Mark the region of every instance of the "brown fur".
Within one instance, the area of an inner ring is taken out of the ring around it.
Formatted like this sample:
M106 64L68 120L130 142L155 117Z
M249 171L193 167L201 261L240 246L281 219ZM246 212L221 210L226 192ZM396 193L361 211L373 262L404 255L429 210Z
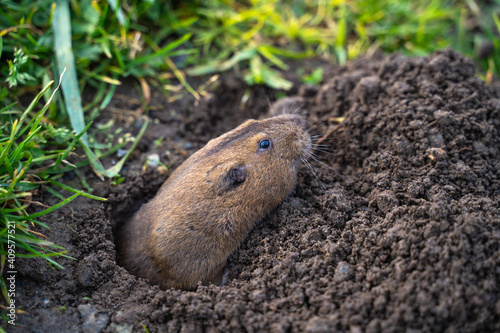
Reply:
M233 130L211 141L177 168L163 185L154 199L143 206L119 231L118 254L119 262L132 273L164 288L194 289L200 280L202 284L219 283L228 257L239 245L256 223L284 200L294 187L300 159L306 157L311 148L311 140L305 129L305 122L302 117L295 115L282 115L258 121L249 120ZM259 141L264 138L271 140L271 148L259 151Z

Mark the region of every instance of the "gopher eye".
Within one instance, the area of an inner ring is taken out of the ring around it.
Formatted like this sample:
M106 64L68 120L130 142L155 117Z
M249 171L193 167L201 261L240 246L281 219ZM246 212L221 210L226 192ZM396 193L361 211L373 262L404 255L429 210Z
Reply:
M260 151L264 150L268 150L266 149L270 148L271 144L270 140L266 139L263 139L259 141L259 149Z

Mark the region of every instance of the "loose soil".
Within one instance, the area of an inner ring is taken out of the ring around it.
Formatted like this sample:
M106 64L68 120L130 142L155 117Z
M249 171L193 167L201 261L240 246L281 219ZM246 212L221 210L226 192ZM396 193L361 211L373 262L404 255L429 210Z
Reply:
M221 286L199 286L196 291L162 290L132 275L116 264L114 231L145 201L152 197L169 174L149 167L143 172L146 157L158 152L162 162L173 169L210 139L232 129L246 119L268 116L268 102L280 93L259 87L249 88L234 74L225 74L199 103L190 95L169 104L157 91L153 94L149 116L153 121L125 169L125 182L116 186L88 174L94 193L109 198L105 204L80 198L43 221L51 227L46 233L52 241L65 247L76 260L60 259L66 270L52 269L40 260L17 260L16 305L26 313L19 315L17 328L1 324L11 332L239 332L500 332L500 88L485 85L477 76L473 62L450 51L442 51L425 58L408 59L398 55L364 58L342 67L325 66L325 82L317 87L300 85L294 71L287 73L287 78L295 82L287 108L306 117L318 142L317 160L310 160L317 177L303 165L295 191L254 229L228 261L226 283ZM115 111L139 108L140 95L130 86L122 89L98 121L113 119L127 131L137 132L143 122L131 113ZM78 184L78 178L67 174L65 182ZM242 103L245 92L250 92L250 98Z

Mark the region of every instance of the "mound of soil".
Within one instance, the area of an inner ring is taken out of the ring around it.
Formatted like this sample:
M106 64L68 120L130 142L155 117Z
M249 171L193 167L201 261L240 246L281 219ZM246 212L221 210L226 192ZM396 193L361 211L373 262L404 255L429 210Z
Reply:
M247 87L232 75L223 76L218 87L198 103L191 96L167 105L161 95L153 96L151 115L154 120L128 168L125 182L117 186L95 180L91 183L97 194L110 198L105 204L79 199L44 221L52 228L48 234L51 240L65 247L76 260L62 259L63 271L49 268L43 261L18 259L17 303L26 313L19 316L16 332L165 332L418 332L500 332L500 90L484 84L476 75L473 62L451 51L442 51L425 58L408 59L397 55L365 58L343 67L328 67L325 71L326 82L318 87L296 85L288 104L306 117L318 139L317 161L311 159L317 178L303 165L295 192L257 226L228 261L228 281L222 286L199 286L197 291L163 290L131 275L115 263L114 231L140 204L152 196L168 175L152 170L141 172L147 155L158 153L163 163L176 166L210 139L233 128L246 118L267 116L266 92L261 88L252 88L249 101L241 103ZM113 108L129 108L125 102L114 100ZM292 71L288 78L297 81ZM138 121L129 128L139 127Z

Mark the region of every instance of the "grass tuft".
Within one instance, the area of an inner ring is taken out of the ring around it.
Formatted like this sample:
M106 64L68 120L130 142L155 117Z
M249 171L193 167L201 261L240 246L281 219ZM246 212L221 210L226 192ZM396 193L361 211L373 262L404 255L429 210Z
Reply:
M64 268L53 258L57 256L68 257L65 249L51 242L39 230L48 227L37 219L44 216L65 205L81 195L98 200L106 200L72 188L55 180L56 176L61 174L60 164L70 164L66 159L84 132L74 136L63 130L57 130L41 121L53 98L56 88L43 107L35 113L34 108L54 82L50 82L34 99L28 108L23 112L11 110L12 106L6 107L0 110L0 187L0 255L0 277L6 271L15 271L15 258L32 258L36 257L45 259L51 267ZM61 201L50 207L36 201L35 196L45 189L57 194ZM56 150L49 150L43 146L53 138L67 148ZM5 298L9 302L6 286L1 277L0 289ZM66 198L62 197L56 189L66 190L75 194ZM44 209L35 213L28 213L32 208L41 205Z

